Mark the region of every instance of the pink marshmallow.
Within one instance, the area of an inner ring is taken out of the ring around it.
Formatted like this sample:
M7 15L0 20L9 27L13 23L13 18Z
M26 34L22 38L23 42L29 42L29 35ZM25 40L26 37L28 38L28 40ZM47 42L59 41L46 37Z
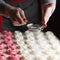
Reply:
M13 41L11 40L4 39L4 42L8 45L14 44L13 43Z
M17 53L16 50L12 50L10 47L7 51L8 54L16 54Z
M8 48L15 49L17 49L15 44L11 44L13 45L8 46Z
M2 50L0 50L0 55L4 54L4 51Z
M6 60L6 58L3 54L1 55L0 56L0 60Z
M3 52L4 47L3 43L0 42L0 55L3 54L4 50Z
M8 46L8 48L7 52L10 54L16 54L17 53L16 46L14 44L10 46Z
M10 37L6 37L2 40L6 41L4 42L9 45L9 44L13 44L12 38Z
M7 32L6 29L3 33L4 34L8 33Z
M20 60L20 57L17 55L10 55L8 58L8 60Z
M10 32L8 32L10 36L12 36L12 32L8 31Z
M3 43L0 42L0 50L4 49L4 47Z
M4 31L3 33L5 34L3 35L12 36L12 32L8 31Z

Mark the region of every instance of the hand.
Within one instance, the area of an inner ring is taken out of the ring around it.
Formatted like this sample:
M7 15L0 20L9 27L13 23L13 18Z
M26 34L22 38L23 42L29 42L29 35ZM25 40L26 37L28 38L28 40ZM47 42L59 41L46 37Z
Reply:
M8 16L11 20L13 25L16 26L20 26L25 25L28 21L25 16L24 11L20 8L13 7L9 7L7 8L6 9L6 15L8 15Z
M47 28L47 22L46 24L44 18L41 22L41 24L43 28Z
M52 14L52 5L54 4L50 3L45 5L42 7L42 21L41 22L43 27L46 28L47 26L47 24Z

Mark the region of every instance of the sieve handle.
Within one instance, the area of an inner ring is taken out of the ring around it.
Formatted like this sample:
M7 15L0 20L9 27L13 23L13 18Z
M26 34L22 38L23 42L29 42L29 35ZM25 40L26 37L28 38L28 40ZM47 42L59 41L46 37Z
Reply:
M28 29L36 29L43 30L44 29L43 26L37 24L29 23L31 24L27 24Z

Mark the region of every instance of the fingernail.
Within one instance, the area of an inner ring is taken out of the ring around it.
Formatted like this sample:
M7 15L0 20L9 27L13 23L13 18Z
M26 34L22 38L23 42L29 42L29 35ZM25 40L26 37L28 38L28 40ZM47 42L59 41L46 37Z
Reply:
M28 20L26 18L22 19L26 22L28 22Z
M27 18L25 21L28 22Z
M28 19L24 18L23 18L24 21Z
M47 25L43 25L43 28L47 28Z

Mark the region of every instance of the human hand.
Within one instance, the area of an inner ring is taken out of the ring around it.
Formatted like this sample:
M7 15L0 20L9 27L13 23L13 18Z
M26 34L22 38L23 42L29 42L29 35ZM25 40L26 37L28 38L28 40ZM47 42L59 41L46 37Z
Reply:
M28 21L26 17L25 18L25 13L24 12L21 8L11 7L7 7L6 10L6 16L7 14L10 19L11 19L13 26L21 26L27 24Z

